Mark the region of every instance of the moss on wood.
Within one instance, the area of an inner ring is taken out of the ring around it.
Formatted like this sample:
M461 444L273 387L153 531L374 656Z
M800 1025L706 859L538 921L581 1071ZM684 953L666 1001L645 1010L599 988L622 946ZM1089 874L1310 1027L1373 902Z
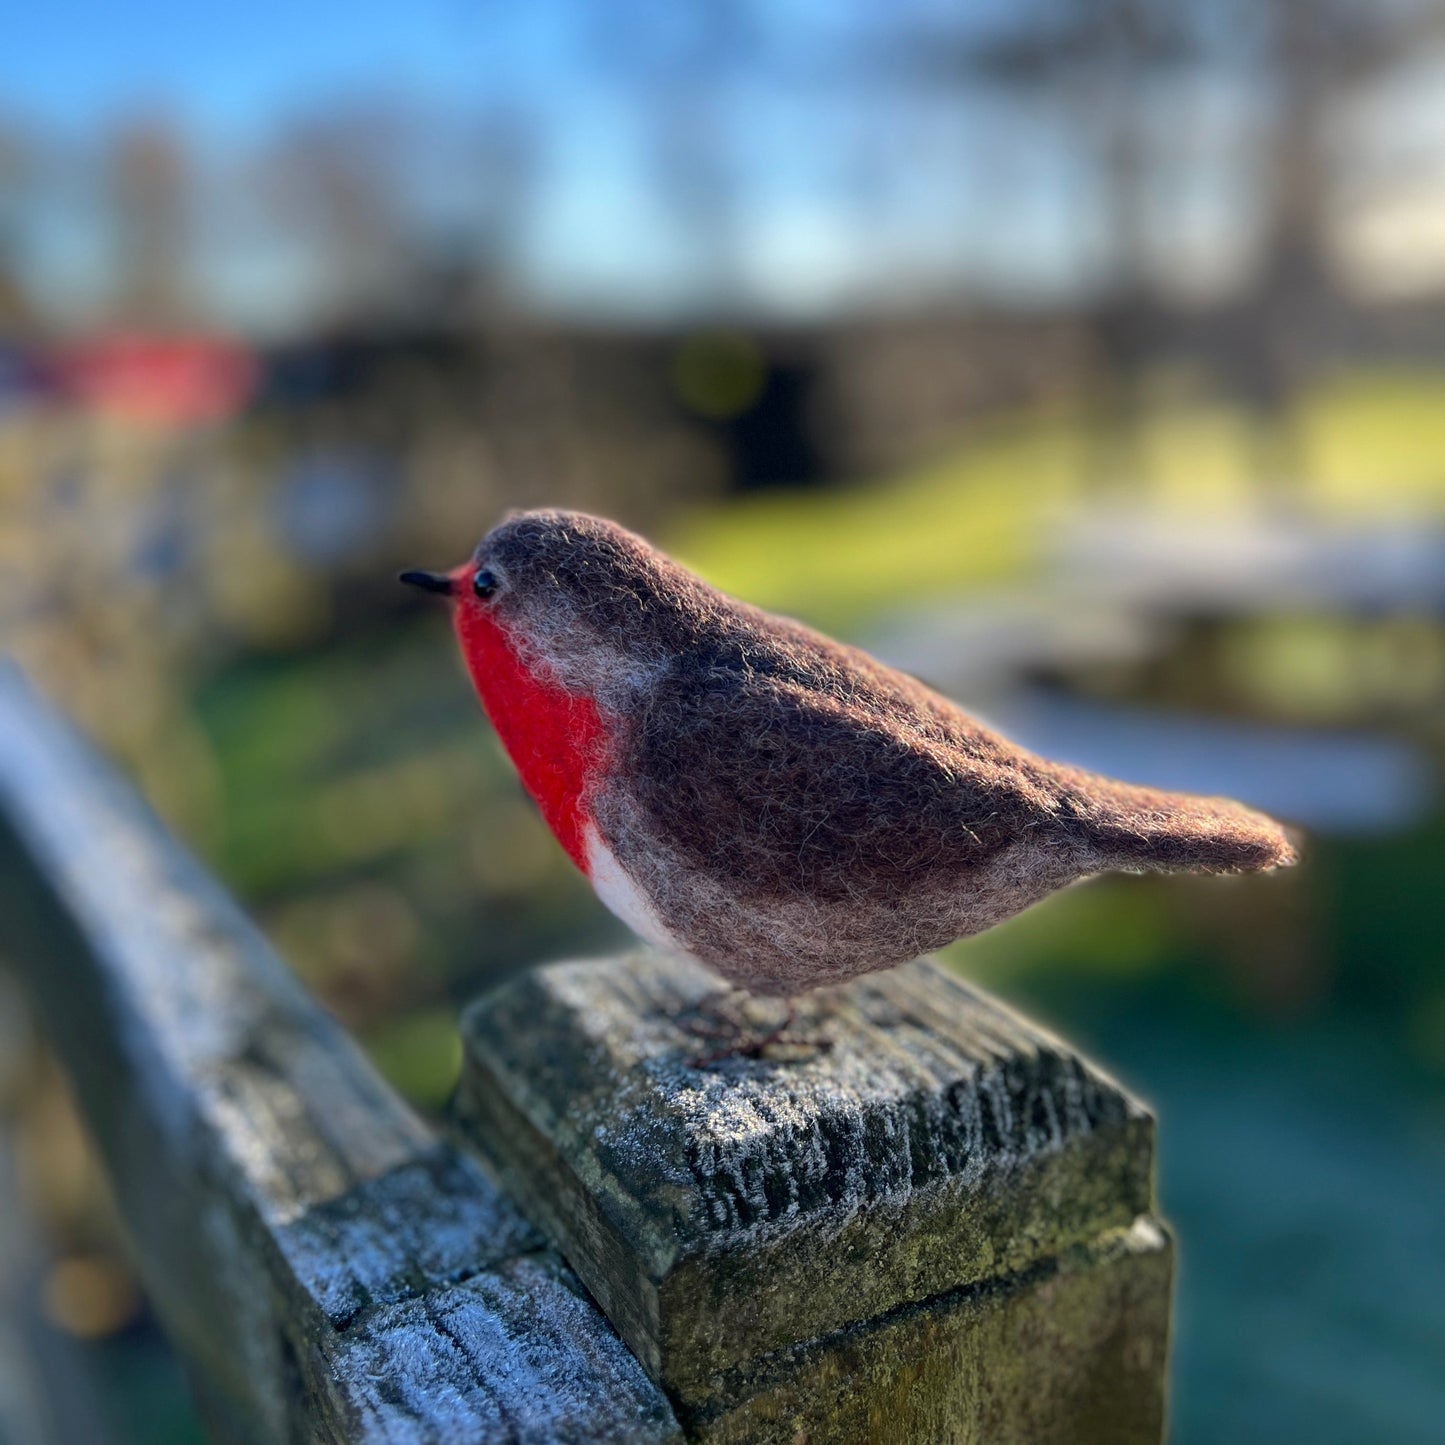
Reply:
M896 1338L881 1322L900 1321L957 1354L1008 1297L1018 1319L1033 1319L1024 1297L1079 1299L1095 1335L1115 1317L1119 1291L1107 1281L1141 1268L1156 1294L1117 1327L1150 1343L1138 1346L1153 1361L1152 1418L1159 1416L1169 1251L1150 1220L1153 1119L1115 1083L1056 1039L927 961L854 981L808 1001L800 1030L832 1035L834 1047L788 1063L737 1059L706 1069L692 1064L699 1045L683 1024L713 984L695 965L650 953L619 959L551 966L510 982L467 1012L458 1119L493 1160L530 1217L550 1234L650 1372L694 1424L748 1418L750 1393L811 1401L797 1409L820 1430L832 1409L822 1382L869 1339ZM899 1388L878 1345L867 1346L868 1369L851 1366L862 1392ZM915 1356L929 1399L948 1400L961 1422L976 1408ZM1158 1246L1117 1258L1103 1244L1137 1228ZM796 1359L797 1378L766 1386L776 1361ZM1077 1391L1060 1380L1054 1405Z

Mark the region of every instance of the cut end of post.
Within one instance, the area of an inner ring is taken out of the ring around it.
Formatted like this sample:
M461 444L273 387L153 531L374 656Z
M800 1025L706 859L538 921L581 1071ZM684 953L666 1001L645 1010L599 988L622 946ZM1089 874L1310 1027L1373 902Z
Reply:
M1152 1213L1153 1119L1132 1097L1056 1038L926 960L862 978L805 999L798 1031L830 1035L834 1046L787 1061L741 1057L699 1070L697 1037L685 1025L718 982L695 964L649 952L600 962L554 965L512 981L467 1011L458 1117L535 1221L551 1236L685 1420L711 1439L746 1439L784 1406L822 1441L864 1437L873 1393L892 1393L904 1362L917 1376L897 1438L936 1438L937 1421L989 1421L993 1441L1159 1441L1172 1262L1170 1239ZM1095 1400L1101 1383L1116 1402L1098 1433L1057 1433L1085 1391Z

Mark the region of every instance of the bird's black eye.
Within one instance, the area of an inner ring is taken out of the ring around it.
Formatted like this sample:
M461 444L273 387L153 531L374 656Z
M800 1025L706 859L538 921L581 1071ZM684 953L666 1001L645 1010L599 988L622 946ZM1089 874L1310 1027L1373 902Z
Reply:
M498 589L498 582L494 574L486 568L480 568L474 573L472 581L472 589L476 597L482 600L490 598Z

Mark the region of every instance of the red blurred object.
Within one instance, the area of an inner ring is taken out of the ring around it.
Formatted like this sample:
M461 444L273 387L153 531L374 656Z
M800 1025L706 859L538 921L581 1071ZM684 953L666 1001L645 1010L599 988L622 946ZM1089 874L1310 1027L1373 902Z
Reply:
M134 420L174 425L220 421L233 416L252 396L260 371L254 352L238 342L214 337L155 337L119 333L61 347L52 357L52 377L58 393L95 409Z

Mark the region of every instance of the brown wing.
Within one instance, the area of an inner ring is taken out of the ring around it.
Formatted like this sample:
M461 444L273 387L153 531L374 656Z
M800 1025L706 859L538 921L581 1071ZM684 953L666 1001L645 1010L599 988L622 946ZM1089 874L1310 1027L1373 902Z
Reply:
M889 733L926 750L941 751L964 785L954 802L967 826L978 829L980 816L1017 840L1031 835L1051 847L1067 847L1078 859L1080 873L1112 870L1248 872L1296 863L1297 849L1278 822L1229 799L1166 792L1130 784L1041 758L1014 745L911 676L786 620L769 618L770 655L807 687L837 698L851 715L874 717Z
M732 667L690 668L659 683L632 739L627 769L635 781L635 797L660 835L671 840L688 866L719 874L755 896L802 896L828 901L869 894L881 896L948 877L965 888L969 872L1030 835L1043 847L1070 849L1080 874L1108 869L1243 872L1292 863L1296 853L1279 824L1232 801L1158 792L1049 762L1015 747L921 684L835 644L827 650L833 676L802 679L794 668L741 674Z
M926 738L905 709L887 712L805 687L792 679L717 670L672 677L658 685L636 729L626 764L638 801L661 836L671 839L689 866L727 875L734 885L758 896L792 894L830 901L947 875L960 880L1007 845L1049 801L1046 793L995 759L974 758L941 738Z

